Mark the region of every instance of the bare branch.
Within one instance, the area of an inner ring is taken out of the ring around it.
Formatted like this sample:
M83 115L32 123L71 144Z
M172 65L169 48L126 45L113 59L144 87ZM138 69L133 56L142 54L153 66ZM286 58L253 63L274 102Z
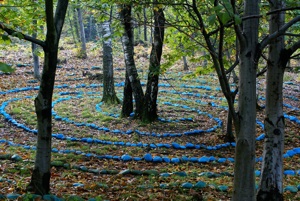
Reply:
M28 35L24 34L20 32L9 28L4 25L4 23L0 22L0 29L4 30L8 35L12 35L12 36L16 33L20 33L22 36L24 40L37 44L44 48L45 46L45 42L38 39L32 37Z

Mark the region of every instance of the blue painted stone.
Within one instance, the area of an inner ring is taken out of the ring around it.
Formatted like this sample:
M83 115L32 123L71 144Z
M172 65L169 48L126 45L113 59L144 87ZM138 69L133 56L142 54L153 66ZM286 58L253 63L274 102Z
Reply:
M300 170L296 170L296 174L299 175L300 175Z
M294 148L293 150L296 154L300 154L300 147L296 147L298 148Z
M163 158L162 156L163 161L167 163L170 163L171 161L169 157L164 156Z
M219 163L223 163L226 162L227 159L225 158L219 158L218 161Z
M86 142L89 143L93 143L94 140L91 138L87 138Z
M172 146L176 149L180 149L180 145L178 143L174 142L173 141Z
M179 172L174 172L173 174L178 176L185 177L187 176L187 173L183 171L177 171Z
M290 191L292 193L297 193L298 192L298 188L295 186L286 186L284 189L284 191Z
M52 152L57 153L58 153L58 149L56 148L52 148Z
M232 158L227 158L228 161L233 162L234 162L234 159Z
M285 153L284 155L283 153L283 158L289 158L289 155Z
M150 148L156 148L156 145L154 144L150 144Z
M182 156L181 159L183 162L188 162L189 160L190 159L186 156Z
M13 155L12 155L11 159L14 161L21 161L22 159L19 155L15 154Z
M286 175L295 175L295 171L291 170L285 170L284 173Z
M84 187L84 184L80 183L74 183L73 186L76 187Z
M205 163L209 162L209 158L205 156L204 156L198 159L199 164L200 163Z
M125 161L123 162L131 161L132 159L132 157L130 156L131 155L125 154L121 156L121 160Z
M11 194L7 194L6 197L8 200L15 200L22 195L15 193L9 193Z
M210 156L209 159L210 162L215 161L217 159L213 156Z
M300 183L297 187L300 192Z
M169 177L171 175L168 173L161 173L160 176L163 177Z
M198 181L194 186L196 188L205 188L206 187L206 183L202 181Z
M131 134L135 131L132 130L128 130L124 133L129 134Z
M180 161L180 159L178 158L172 158L171 161L171 163L179 163Z
M293 157L296 153L295 154L294 150L289 150L285 153L290 157Z
M202 147L199 145L195 145L195 149L200 149Z
M168 185L163 183L161 185L160 183L160 188L164 189L168 187Z
M104 157L107 159L112 159L114 157L111 155L105 155Z
M162 162L162 158L159 156L154 156L153 158L153 162Z
M181 187L190 189L191 188L193 187L193 184L189 182L186 182L182 184Z
M141 161L143 159L140 157L133 157L133 160L136 161Z
M190 157L189 160L191 162L197 162L198 160L198 158L196 157Z
M144 156L144 158L147 162L151 162L153 159L152 155L150 153L146 153Z
M194 148L196 146L194 144L190 143L186 143L185 147L189 149L190 148Z
M260 176L261 173L258 169L257 171L256 169L255 174L257 177Z
M228 186L223 185L219 185L217 189L218 190L224 192L226 192L228 190Z
M118 173L121 175L126 175L131 173L131 170L127 169L124 170Z

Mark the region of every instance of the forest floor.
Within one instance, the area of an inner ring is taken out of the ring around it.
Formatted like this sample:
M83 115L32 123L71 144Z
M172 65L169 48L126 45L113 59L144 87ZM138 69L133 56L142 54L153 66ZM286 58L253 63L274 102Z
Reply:
M191 65L189 71L183 71L183 65L179 62L160 77L160 89L158 101L158 113L161 120L148 125L131 118L119 118L121 105L109 106L101 103L102 88L99 80L90 80L82 75L82 71L87 70L93 73L101 73L102 58L99 50L89 45L88 59L83 60L76 57L76 50L60 49L60 58L67 61L58 66L54 92L53 143L51 182L51 193L61 198L75 200L71 195L77 195L86 200L230 200L233 188L233 170L234 144L224 142L227 112L224 108L225 104L216 76L212 74L192 76L195 67ZM13 74L0 74L0 107L2 115L0 117L0 195L24 195L34 165L36 138L36 120L33 102L39 83L33 79L33 67L29 65L19 65ZM292 119L286 119L285 142L284 175L285 200L300 200L300 172L300 154L295 151L300 149L300 125L295 121L300 120L300 96L299 89L300 83L299 74L287 73L285 77L284 92L284 111ZM1 51L0 60L12 64L31 64L30 50L24 46L18 45L18 49ZM258 185L261 165L260 159L263 148L263 125L264 109L257 111L257 129L256 156L259 160L256 164L256 180ZM122 99L122 93L125 70L122 54L118 49L114 55L114 66L116 89L119 98ZM141 81L145 84L149 59L145 55L150 50L141 46L136 46L136 64ZM265 80L262 76L258 82L259 104L264 105ZM16 121L6 121L11 118Z

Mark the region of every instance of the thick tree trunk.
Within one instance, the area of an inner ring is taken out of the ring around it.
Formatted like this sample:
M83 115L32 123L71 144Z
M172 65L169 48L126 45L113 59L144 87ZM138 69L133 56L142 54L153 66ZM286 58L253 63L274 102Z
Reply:
M267 64L267 83L266 92L265 125L265 133L266 137L265 140L263 156L262 171L259 191L257 196L257 200L262 201L272 200L275 201L283 201L283 162L284 140L284 128L283 105L283 95L282 97L284 71L288 58L281 58L285 55L281 54L281 53L284 48L284 37L282 36L273 41L269 46L269 58ZM284 23L284 12L275 12L271 17L269 23L269 35L279 30ZM282 0L272 0L270 3L271 11L282 9L284 6Z
M128 76L130 82L134 97L135 101L135 117L141 118L141 115L143 110L143 106L144 96L142 88L135 64L133 54L134 56L133 41L133 32L131 22L131 5L126 5L124 4L120 6L120 16L122 23L124 27L124 33L122 37L122 44L124 53L124 57L126 66L126 72ZM127 99L123 101L127 102Z
M252 18L243 21L243 36L239 31L238 35L240 47L240 64L239 75L240 79L239 86L238 114L238 121L235 122L236 138L235 160L234 173L234 184L233 201L252 201L256 199L255 190L255 148L256 126L256 73L257 65L254 61L256 54L256 49L258 42L258 34L259 18ZM259 16L259 0L246 0L244 9L245 11L245 16Z
M53 14L53 0L46 0L46 12L47 32L44 50L45 55L44 60L44 64L40 86L38 94L35 100L35 106L37 117L38 128L37 141L37 148L35 162L35 166L32 175L31 181L28 186L28 190L31 190L38 194L44 195L49 193L50 191L51 146L52 132L52 117L51 113L52 105L52 99L55 77L59 39L64 21L68 4L68 0L58 0L57 7L54 19Z
M150 61L148 77L147 85L144 102L144 108L142 120L145 122L152 122L156 120L158 115L157 114L157 104L158 86L160 70L160 64L162 52L164 36L164 29L165 19L163 11L163 9L157 9L159 10L154 9L154 27L155 25L154 32L154 43L152 44L152 48L150 56Z
M102 101L108 104L116 104L120 103L119 99L117 98L114 86L113 67L112 45L111 35L110 22L110 21L106 21L102 23L102 27L103 45L103 92L103 96Z
M81 48L79 57L83 59L87 58L86 45L86 39L85 34L83 21L81 8L77 8L78 20L79 24L80 38L81 44Z

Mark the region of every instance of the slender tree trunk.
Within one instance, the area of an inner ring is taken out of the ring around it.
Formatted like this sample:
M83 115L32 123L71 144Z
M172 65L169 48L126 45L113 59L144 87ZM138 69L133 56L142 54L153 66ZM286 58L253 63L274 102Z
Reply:
M183 56L182 59L183 59L184 69L182 70L186 71L189 70L189 69L186 56Z
M83 59L87 58L86 45L86 40L84 27L82 15L82 11L81 8L77 8L78 20L79 24L80 38L81 44L81 48L79 57Z
M124 33L122 37L122 44L123 48L126 67L126 72L131 85L135 101L135 116L141 119L141 115L143 110L143 106L144 96L142 88L135 64L133 54L134 56L133 41L133 33L131 21L131 10L132 6L124 4L120 6L120 16L122 23L124 27ZM124 100L124 102L129 102L126 100ZM123 102L123 106L124 108L124 104Z
M44 64L40 86L37 97L35 99L35 106L37 117L38 128L37 141L37 147L34 170L33 169L31 181L27 190L31 190L38 194L44 195L50 193L50 186L51 150L52 128L52 117L51 113L52 107L52 99L55 77L59 40L68 4L68 0L58 0L57 6L54 19L53 12L53 0L45 0L47 31L44 49L45 55L44 60Z
M256 54L256 49L258 42L258 34L259 18L252 18L243 21L243 35L238 31L237 35L239 39L240 49L240 61L239 75L240 79L239 86L238 114L238 121L235 122L236 138L235 160L234 171L234 190L232 199L235 201L253 201L256 199L255 192L255 152L256 118L256 73L257 65L254 61ZM259 0L245 0L244 15L246 16L259 16Z
M143 27L144 25L144 41L145 41L149 40L147 38L147 18L146 11L146 7L143 7L143 11L144 21Z
M233 132L233 115L231 110L228 110L227 118L227 122L226 133L224 141L227 142L234 142L235 140L235 138ZM234 104L236 94L233 91L231 94L232 100L232 104Z
M71 31L71 32L75 46L76 48L77 46L78 41L76 40L79 39L75 37L76 32L75 28L76 29L74 24L74 20L72 20L71 15L70 8L67 13L67 16L68 18ZM76 22L75 23L76 25Z
M288 58L282 58L283 54L280 54L284 48L284 37L282 36L273 41L269 46L269 58L267 64L267 83L266 92L265 125L265 132L266 136L265 140L263 156L262 171L259 191L257 196L257 200L262 201L272 200L275 201L283 201L283 162L284 140L284 127L283 104L283 94L282 96L284 70L288 60ZM271 17L269 23L269 34L274 33L284 25L284 12L275 12ZM284 4L282 0L272 0L270 3L271 11L278 10L284 8Z
M103 92L103 96L102 101L108 104L116 104L120 103L119 99L117 98L114 86L113 67L112 43L111 36L110 21L106 21L102 23L102 27L103 45Z
M73 8L72 10L71 8L72 13L72 17L73 21L72 19L74 26L75 34L77 39L76 42L81 43L80 30L80 28L78 16L77 9Z
M154 15L154 22L155 27L154 30L154 41L152 45L152 48L150 56L150 61L148 77L147 86L145 96L144 105L143 118L142 118L144 122L152 122L156 120L158 115L157 114L157 104L158 86L160 70L160 64L162 52L164 36L164 29L165 19L162 7L158 9L153 9ZM157 3L159 2L155 1L153 2Z
M41 78L39 66L39 58L36 52L37 48L37 44L33 43L31 44L33 60L34 72L34 78L38 80L42 79ZM34 33L32 35L33 38L37 38L37 29L36 31L37 25L37 20L33 20L33 24L35 28Z
M121 116L124 117L129 117L130 115L133 111L133 97L131 84L128 75L127 71L125 77L125 83L123 93L123 98L122 107Z

